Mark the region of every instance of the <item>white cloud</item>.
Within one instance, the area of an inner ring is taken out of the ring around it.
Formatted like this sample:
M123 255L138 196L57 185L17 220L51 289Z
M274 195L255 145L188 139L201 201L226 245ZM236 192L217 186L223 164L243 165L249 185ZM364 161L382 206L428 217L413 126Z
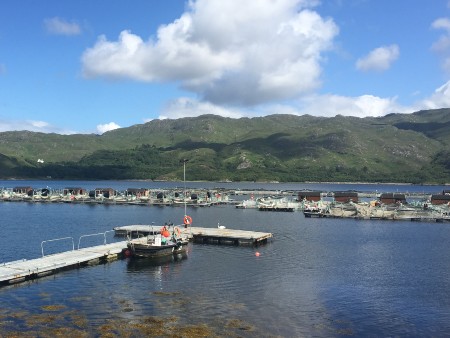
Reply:
M97 127L96 128L98 133L101 134L105 133L105 132L120 128L121 128L119 125L114 122L109 122L111 123L97 125Z
M218 115L223 117L238 118L242 117L246 115L243 110L228 108L223 107L206 102L200 102L194 99L190 98L182 97L184 98L179 98L168 103L159 117L159 119L168 119L166 118L175 119L182 118L187 116L192 117L208 114Z
M437 29L442 29L448 31L446 32L450 32L450 19L446 18L440 18L433 21L433 22L431 26L432 28Z
M44 24L46 29L48 33L56 35L66 35L68 36L73 35L77 35L81 34L81 28L79 24L75 22L69 22L65 20L58 17L50 18L44 20Z
M443 85L435 90L435 91L430 97L425 99L420 103L422 109L434 109L446 107L450 107L450 80Z
M448 74L450 74L450 19L446 18L439 18L434 21L431 26L433 29L442 30L445 32L440 36L438 40L432 44L431 49L437 53L442 58L441 65L444 70Z
M101 36L93 47L86 50L82 55L83 73L86 78L102 77L112 79L129 78L142 81L177 81L185 89L197 94L204 100L217 104L254 105L275 100L295 97L309 93L320 85L322 55L332 47L334 37L338 34L338 28L331 19L324 19L316 12L310 9L318 1L300 0L263 0L257 1L223 0L199 0L189 2L188 10L177 20L158 29L155 39L145 40L125 29L116 41L108 41L105 36Z
M66 130L55 126L48 123L44 121L28 120L20 120L2 119L0 116L0 132L11 131L24 131L24 130L36 132L48 133L69 134L73 134L77 132L70 130Z
M48 127L49 127L49 123L42 121L38 121L30 120L26 122L28 122L34 127L40 129L44 129Z
M337 115L363 117L373 116L371 117L383 116L390 113L410 113L415 111L411 108L399 106L396 102L396 98L383 98L371 95L363 95L355 97L348 97L328 94L328 95L313 96L309 98L305 98L301 103L302 107L300 111L301 114L306 114L331 117Z
M363 71L384 71L390 68L392 64L399 56L399 48L396 44L392 44L394 45L380 47L373 50L366 56L357 60L356 65L356 69Z
M200 102L194 99L188 98L184 98L173 101L164 111L159 119L169 118L174 119L178 118L199 116L205 114L211 114L233 118L263 116L274 114L283 114L302 115L307 114L315 116L319 116L332 117L337 115L363 117L373 116L371 117L382 116L391 113L411 113L418 109L424 105L419 105L416 107L404 107L397 104L396 97L390 98L383 98L370 95L363 95L355 97L348 97L328 94L326 95L312 95L303 97L292 104L270 104L258 107L257 109L239 108L228 108L208 103Z

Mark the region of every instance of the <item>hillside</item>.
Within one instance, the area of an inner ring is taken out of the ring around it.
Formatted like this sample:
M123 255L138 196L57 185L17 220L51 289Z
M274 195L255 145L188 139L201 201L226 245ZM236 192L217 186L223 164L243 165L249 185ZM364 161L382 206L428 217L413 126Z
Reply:
M111 131L101 135L63 135L36 133L24 131L0 133L0 174L0 178L19 177L35 178L40 177L91 179L182 179L181 158L190 158L187 173L190 180L303 181L346 181L436 183L450 182L450 108L417 112L412 114L393 114L377 118L362 118L338 116L332 118L286 115L274 115L262 117L234 119L210 115L172 120L157 120ZM45 164L37 164L37 158L44 158Z

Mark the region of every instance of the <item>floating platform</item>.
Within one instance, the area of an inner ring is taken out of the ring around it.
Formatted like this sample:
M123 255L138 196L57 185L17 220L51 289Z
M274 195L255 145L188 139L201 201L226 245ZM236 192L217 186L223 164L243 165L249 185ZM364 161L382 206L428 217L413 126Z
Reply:
M250 231L229 229L227 228L215 228L193 227L185 228L180 226L183 235L188 235L196 243L239 245L257 245L266 243L273 237L272 233ZM126 226L114 227L115 234L119 236L125 236L129 234L134 237L135 236L159 233L160 229L160 226L143 225L130 225Z
M25 259L7 263L0 264L0 284L12 284L53 274L61 270L90 265L117 259L121 256L122 252L127 248L127 241L119 242L74 250L64 252L50 255L39 258L28 260Z
M99 235L105 236L105 244L91 247L75 249L74 243L72 250L45 256L42 251L42 257L28 260L24 259L0 264L0 285L5 285L18 283L46 276L65 270L102 263L121 258L125 256L124 252L127 250L127 241L122 241L106 244L106 232L101 234L85 235L79 238L88 236ZM179 226L182 230L182 235L197 243L223 244L240 245L256 245L265 243L274 236L270 233L217 228L210 228L192 227L186 228ZM130 225L114 228L115 235L124 236L131 234L136 237L159 233L161 227L148 225ZM67 239L72 237L61 238L61 240Z
M294 207L287 207L269 206L261 206L257 208L259 209L257 210L262 211L267 211L284 212L293 212L295 211Z

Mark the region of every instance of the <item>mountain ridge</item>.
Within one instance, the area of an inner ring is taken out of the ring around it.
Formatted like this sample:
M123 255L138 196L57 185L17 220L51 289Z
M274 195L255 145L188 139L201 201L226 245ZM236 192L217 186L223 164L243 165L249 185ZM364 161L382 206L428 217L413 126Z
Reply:
M450 183L450 108L432 110L420 111L410 114L392 114L381 117L367 117L363 118L347 116L324 117L287 115L278 114L261 117L235 119L211 114L177 119L153 120L149 122L107 132L102 135L86 134L65 135L37 133L28 131L6 132L0 133L0 152L4 157L0 164L0 178L34 178L41 177L89 179L162 179L173 180L182 178L182 169L179 164L180 159L189 158L188 175L192 180L275 181L348 181L423 183ZM37 157L45 159L44 165L36 163Z

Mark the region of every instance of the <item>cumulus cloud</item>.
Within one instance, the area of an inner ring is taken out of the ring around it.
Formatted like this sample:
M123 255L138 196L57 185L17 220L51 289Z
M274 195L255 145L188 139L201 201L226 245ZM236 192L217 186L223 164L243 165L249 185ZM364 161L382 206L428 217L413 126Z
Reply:
M383 98L371 95L363 95L355 97L350 97L329 94L325 95L315 96L303 99L301 103L302 107L299 111L300 114L307 114L331 117L337 115L363 117L372 117L383 116L390 113L410 113L414 111L412 107L402 107L396 103L396 97L388 98Z
M384 71L390 68L393 62L398 58L400 53L399 48L396 44L393 44L389 46L384 46L377 48L373 50L367 55L357 60L356 65L356 69L363 71Z
M75 134L75 131L62 129L58 127L54 126L49 123L44 121L30 120L20 120L4 119L0 117L0 132L11 131L21 131L25 130L30 131L46 133L71 134Z
M220 106L207 102L201 102L197 100L190 98L183 97L175 100L170 101L163 110L161 116L160 114L159 119L168 119L166 118L175 119L182 118L187 116L192 117L208 114L212 114L222 116L222 117L239 118L247 115L244 110L242 110L235 108L228 108Z
M86 78L102 77L109 79L128 78L143 81L176 81L185 89L197 94L201 99L217 104L255 105L276 100L292 98L309 93L320 85L322 55L332 47L334 38L338 33L338 28L332 19L324 19L311 8L318 2L314 0L262 0L258 1L220 0L198 0L189 2L188 10L179 18L170 24L159 27L154 39L146 40L126 30L122 31L117 41L109 41L105 36L101 36L93 47L86 50L82 56L83 73Z
M421 102L421 108L426 109L434 109L446 107L450 107L450 81L448 81L440 87L436 89L434 93L429 97L425 99Z
M431 26L435 29L443 29L447 31L448 32L450 32L450 19L446 18L441 18L434 20Z
M46 29L48 33L56 35L64 35L68 36L81 34L81 28L79 24L75 22L70 22L65 20L58 17L48 18L44 20L44 24Z
M111 123L97 125L97 127L96 128L98 133L101 134L105 133L105 132L120 128L121 128L119 125L114 122L109 122Z
M323 95L313 94L314 95L305 96L294 102L289 104L267 104L256 109L244 108L229 108L199 101L191 98L184 98L175 100L168 105L159 119L169 118L174 119L178 118L199 116L205 114L212 114L221 116L234 118L263 116L277 114L306 115L332 117L337 115L361 117L372 117L383 116L390 113L411 113L422 108L424 104L419 104L415 106L407 107L399 105L396 101L397 97L383 98L371 95L363 95L354 97L350 97L328 94Z
M450 19L446 18L439 18L434 21L431 26L434 29L441 30L445 31L440 36L437 41L432 44L431 49L439 55L442 59L441 65L444 70L448 73L450 73Z

